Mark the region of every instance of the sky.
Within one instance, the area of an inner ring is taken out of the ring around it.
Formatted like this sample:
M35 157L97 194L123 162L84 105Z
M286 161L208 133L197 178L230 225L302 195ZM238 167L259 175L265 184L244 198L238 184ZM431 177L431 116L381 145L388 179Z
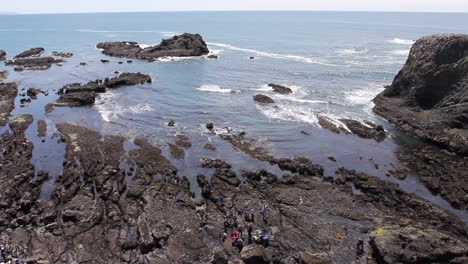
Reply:
M324 0L208 0L96 0L15 0L11 1L7 0L3 0L0 6L0 12L35 13L72 13L95 12L130 12L153 11L207 11L230 10L316 10L341 11L393 11L426 12L468 12L468 0Z

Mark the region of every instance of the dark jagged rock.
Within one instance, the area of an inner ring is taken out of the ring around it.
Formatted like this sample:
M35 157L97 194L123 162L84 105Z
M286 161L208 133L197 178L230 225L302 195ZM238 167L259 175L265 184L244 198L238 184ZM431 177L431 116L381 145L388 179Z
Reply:
M392 84L374 99L375 104L374 112L385 118L406 132L462 154L468 154L468 114L467 110L468 100L468 35L443 34L429 36L419 39L412 47L405 65L395 78Z
M0 83L0 126L4 126L8 123L10 114L14 107L14 101L17 95L18 91L18 89L16 83Z
M124 86L128 86L147 83L151 83L151 76L139 73L123 73L118 76L110 79L106 78L104 82L101 80L92 81L85 84L76 83L67 85L58 90L60 98L54 102L49 105L51 106L81 106L94 104L95 100L99 93L104 93L108 89L113 89ZM48 107L46 111L51 111L52 107Z
M135 42L105 42L97 44L97 48L103 49L102 53L106 55L120 57L135 58L153 61L162 57L169 57L171 56L178 57L199 56L208 54L209 52L206 44L200 35L186 33L179 36L175 36L170 39L163 40L159 45L143 49Z
M14 57L16 59L21 58L25 58L29 57L36 56L40 55L44 50L44 48L39 47L37 48L32 48L23 52L19 54Z
M5 61L5 65L10 66L20 66L15 68L15 71L17 71L17 68L22 68L30 70L46 70L50 68L53 64L57 64L63 62L63 60L59 59L55 59L52 57L39 57L35 58L19 58L12 60Z
M360 122L355 120L347 119L340 119L340 121L344 123L353 134L355 134L360 137L369 139L373 139L379 142L383 141L386 139L387 135L385 131L382 126L378 125L376 125L368 121L366 121L367 126Z
M54 51L53 50L52 55L58 57L69 58L73 56L75 54L71 53L67 53L63 52Z
M26 94L32 98L37 98L37 95L40 93L42 93L42 90L37 88L29 88L26 93Z
M214 168L215 172L213 176L218 178L227 183L233 186L239 186L241 183L240 179L238 178L236 174L232 169L231 165L230 165L223 161L218 159L212 159L204 158L202 161L201 166L204 168Z
M106 88L117 88L123 86L128 86L147 83L151 83L152 81L151 77L149 75L138 73L122 73L117 77L110 79L109 82L105 83Z
M253 97L253 98L255 102L266 104L270 104L275 103L274 100L269 97L265 95L259 94L258 94Z
M206 126L206 128L209 130L213 130L214 128L214 124L210 122L211 123L207 123Z
M0 60L5 60L6 58L6 52L4 50L0 50Z
M168 126L173 127L175 126L175 121L172 120L168 122Z
M242 261L246 264L267 264L270 262L266 260L266 254L265 250L262 246L253 244L254 245L249 245L243 248L241 252L241 257Z
M273 90L273 91L280 94L287 95L293 93L293 91L289 88L284 86L273 84L269 84L268 86L274 89Z

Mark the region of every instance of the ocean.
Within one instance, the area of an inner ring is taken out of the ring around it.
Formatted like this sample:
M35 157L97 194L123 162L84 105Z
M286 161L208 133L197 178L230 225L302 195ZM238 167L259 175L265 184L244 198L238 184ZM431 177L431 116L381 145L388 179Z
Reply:
M75 53L61 67L55 66L46 71L26 71L18 73L2 64L0 68L10 70L9 80L20 83L20 89L33 87L51 91L49 96L41 96L23 108L19 107L19 96L13 114L34 113L35 120L44 119L48 122L48 136L56 139L55 123L71 122L97 130L105 134L122 135L130 139L144 137L159 145L179 170L179 176L187 176L194 183L196 174L205 172L199 166L201 157L220 158L233 165L237 171L262 168L281 173L268 163L258 161L232 148L230 144L206 130L205 123L214 122L217 132L228 128L235 132L245 131L249 137L257 138L273 155L282 157L305 156L324 167L327 175L334 176L336 168L340 166L364 172L400 184L402 189L415 193L466 218L468 212L455 210L443 199L430 193L414 176L402 181L385 175L391 164L397 162L396 153L402 150L402 144L419 144L416 140L409 138L372 113L372 99L388 85L404 64L414 40L426 35L440 33L468 33L468 14L353 12L157 12L151 13L52 14L44 15L0 15L0 49L5 50L10 58L22 51L34 47L44 47L47 55L55 51ZM130 64L117 62L126 60L102 55L95 45L104 41L137 41L143 46L158 44L161 40L185 32L201 34L207 43L211 53L217 55L219 59L195 58L168 58L155 62L135 61ZM52 92L66 84L113 77L115 71L150 73L154 83L117 89L101 95L94 107L57 108L50 114L45 113L44 106L58 96ZM341 118L368 120L383 125L393 136L381 143L351 135L331 133L317 125L317 115L327 116L337 122ZM61 173L65 144L52 140L42 143L37 137L36 122L26 132L35 146L32 160L37 170L47 169L53 178ZM191 138L193 147L188 150L184 160L171 159L167 145L178 134L186 134ZM254 103L252 96L260 92L274 98L277 107L263 106ZM268 86L269 82L293 88L293 95L275 95ZM45 184L43 198L47 199L53 187L53 179ZM202 146L209 141L217 147L217 152L206 150ZM171 119L177 123L175 127L166 126ZM369 159L373 160L381 166L377 170ZM336 164L327 159L332 156L338 160ZM100 59L108 59L111 63L101 64ZM79 62L86 62L87 66L80 66Z

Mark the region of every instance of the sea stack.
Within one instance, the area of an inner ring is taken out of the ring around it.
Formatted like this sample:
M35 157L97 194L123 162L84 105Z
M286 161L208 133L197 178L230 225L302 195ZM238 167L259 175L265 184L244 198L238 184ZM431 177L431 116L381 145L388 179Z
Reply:
M394 79L393 83L374 99L375 105L374 112L390 121L404 131L413 135L464 155L468 154L468 35L452 34L442 34L424 37L416 41L403 68Z

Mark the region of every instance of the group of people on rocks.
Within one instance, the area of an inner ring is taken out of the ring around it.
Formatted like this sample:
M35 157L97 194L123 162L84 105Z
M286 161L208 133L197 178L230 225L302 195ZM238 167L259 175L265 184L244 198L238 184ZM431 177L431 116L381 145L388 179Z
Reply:
M239 249L239 253L245 245L245 240L249 244L253 243L263 245L264 247L268 247L270 238L266 230L261 231L259 230L254 232L255 216L255 212L256 211L253 209L242 211L237 212L237 214L232 214L225 217L223 229L221 233L221 238L224 243L228 237L228 233L230 230L230 237L232 241L232 247ZM261 207L260 213L261 213L263 222L266 224L268 223L267 211L268 210L266 204ZM224 195L219 195L219 201L221 206L224 206L224 202L226 198ZM240 221L237 220L240 215Z
M13 258L10 254L10 253L4 246L0 246L0 264L26 264L27 262L27 261L23 259Z

